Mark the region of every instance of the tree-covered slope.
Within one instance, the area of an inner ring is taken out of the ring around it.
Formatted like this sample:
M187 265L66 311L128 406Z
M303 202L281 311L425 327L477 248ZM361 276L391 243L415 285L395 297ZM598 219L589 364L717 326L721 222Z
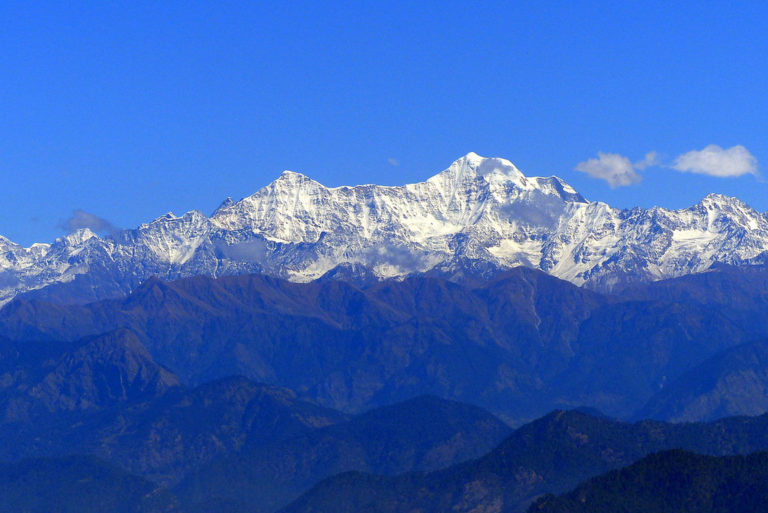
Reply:
M353 413L427 394L478 404L517 425L558 407L592 406L615 416L629 416L670 381L720 351L751 340L754 330L746 330L734 312L695 302L620 298L600 295L531 269L517 268L488 282L461 284L424 276L386 282L364 289L337 280L300 284L254 275L214 279L199 277L169 283L152 278L126 298L83 305L65 305L17 300L0 310L0 333L16 341L74 340L123 328L131 329L157 363L173 371L184 382L192 385L240 373L253 380L293 389L324 405ZM765 313L757 303L753 315Z
M680 450L673 450L650 455L629 466L592 479L579 486L573 491L557 497L551 496L545 497L529 508L529 513L749 513L764 512L768 506L768 453L760 452L745 456L704 456Z
M344 473L321 482L284 509L282 513L349 513L360 511L379 513L500 512L522 512L535 499L544 493L561 493L573 488L586 479L630 464L651 453L676 448L717 455L746 453L768 448L768 415L757 417L736 417L709 423L673 424L650 421L627 423L572 411L553 413L518 429L495 449L481 458L434 472L384 476L362 473Z
M170 492L143 478L126 472L115 466L91 457L73 456L62 458L27 459L16 463L0 464L0 512L5 513L175 513L182 513L177 500Z

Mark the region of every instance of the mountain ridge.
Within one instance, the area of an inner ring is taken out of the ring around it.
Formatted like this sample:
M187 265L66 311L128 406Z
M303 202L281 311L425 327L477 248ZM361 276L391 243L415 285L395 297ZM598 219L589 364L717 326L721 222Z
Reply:
M0 332L15 341L69 341L122 328L131 328L156 362L177 374L182 383L193 385L235 374L298 391L327 406L353 413L425 393L478 404L516 425L555 407L589 406L614 416L630 416L670 381L726 348L768 336L768 327L752 320L765 317L768 301L759 301L768 272L755 267L731 277L726 269L678 280L635 291L629 298L601 294L530 268L518 267L475 285L422 275L381 282L367 288L336 280L296 283L260 274L215 278L196 276L168 282L152 277L126 297L80 305L66 305L18 298L0 310ZM713 305L695 299L708 289ZM741 286L743 300L737 301L731 291Z
M170 213L132 229L101 237L86 228L47 243L24 248L0 237L0 305L18 295L55 287L51 296L63 301L84 302L125 294L152 275L168 279L199 275L220 276L260 272L300 283L320 278L341 265L366 267L378 280L434 271L447 276L477 268L483 274L520 266L533 267L575 284L599 290L614 290L630 283L646 282L704 271L717 263L741 265L768 261L768 217L735 198L712 193L693 206L676 211L658 207L620 210L598 201L588 201L559 177L527 177L508 160L469 153L426 181L398 186L360 185L328 188L300 173L286 172L257 192L238 201L225 200L209 218L195 209L179 217Z
M625 513L655 513L659 512L694 513L721 513L731 511L763 511L768 500L768 492L765 485L768 481L768 453L763 451L744 456L708 456L680 450L669 450L650 455L627 467L609 472L589 480L570 492L557 497L549 495L536 502L528 509L528 513L612 513L618 511Z
M372 513L422 513L455 512L524 513L535 499L547 493L562 493L574 488L584 480L633 463L646 455L663 450L678 449L713 455L747 454L764 448L768 442L765 431L768 414L757 417L732 417L713 422L673 424L648 420L631 423L596 417L577 411L556 410L521 427L485 456L432 472L412 472L389 477L360 472L346 472L323 480L283 509L279 513L350 513L361 511Z

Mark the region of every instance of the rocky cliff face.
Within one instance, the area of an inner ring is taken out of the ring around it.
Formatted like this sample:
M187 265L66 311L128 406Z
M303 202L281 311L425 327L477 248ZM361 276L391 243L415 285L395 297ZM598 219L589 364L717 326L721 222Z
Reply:
M558 177L525 177L509 160L481 157L471 152L423 183L392 187L374 185L328 188L303 175L286 171L274 182L241 201L226 200L210 218L195 210L180 217L168 214L138 228L102 238L86 229L45 244L23 248L0 236L0 305L21 293L53 286L47 294L53 298L65 283L68 299L84 301L127 292L151 275L169 279L195 275L216 276L260 272L296 281L312 281L341 266L381 278L401 277L413 273L432 272L451 277L470 272L485 274L520 265L537 268L576 284L606 290L634 281L649 281L703 271L718 262L738 265L763 262L768 244L768 217L736 199L711 194L692 207L676 211L661 208L618 210L600 202L589 202Z

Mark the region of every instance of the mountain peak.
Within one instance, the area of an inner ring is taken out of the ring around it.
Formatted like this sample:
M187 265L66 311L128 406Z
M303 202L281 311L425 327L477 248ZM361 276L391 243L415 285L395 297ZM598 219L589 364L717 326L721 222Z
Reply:
M517 182L523 181L527 178L511 161L501 158L493 158L483 157L473 152L470 152L452 163L446 170L432 177L427 181L441 179L437 177L450 178L454 180L471 179L482 177L487 180L492 179L511 180Z
M76 245L81 244L88 240L92 238L98 238L98 235L90 229L86 227L87 228L81 228L57 240L60 241L64 241L71 245Z
M307 176L301 173L289 170L284 170L277 179L280 180L300 180L309 179Z
M215 212L221 209L223 209L235 204L235 202L232 198L228 196L217 208L212 215L215 215Z
M267 196L284 191L290 191L294 192L298 190L307 188L313 190L320 188L327 189L326 186L304 174L289 170L284 170L276 179L263 188L257 191L245 200L249 200L263 196ZM237 205L243 201L237 202L233 205Z
M709 193L696 206L714 210L725 210L742 214L742 215L759 216L759 214L754 208L735 197L725 195L717 193Z
M471 151L466 154L458 159L457 158L457 162L462 160L468 162L479 163L486 159L473 151Z
M704 202L729 202L737 198L735 198L718 193L709 193L701 200Z

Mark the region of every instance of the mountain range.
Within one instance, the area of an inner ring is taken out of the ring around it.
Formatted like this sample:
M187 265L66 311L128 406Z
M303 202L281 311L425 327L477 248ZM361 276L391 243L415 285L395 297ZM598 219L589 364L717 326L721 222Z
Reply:
M471 276L488 277L517 265L535 268L576 284L603 291L616 290L630 283L653 281L703 271L718 263L737 265L765 262L768 245L768 217L736 199L713 194L691 207L677 211L660 208L620 210L601 202L589 201L558 177L526 177L510 161L468 154L425 182L399 186L366 185L329 188L301 174L288 171L256 193L237 202L228 199L209 217L196 210L179 217L170 213L140 227L101 237L85 228L46 244L38 243L26 248L0 237L0 304L34 290L39 298L70 302L86 302L126 294L152 275L170 280L195 275L217 276L260 273L303 283L331 275L370 281L426 273L458 280Z
M711 195L689 209L615 209L586 199L557 177L526 177L509 161L468 154L425 182L397 187L367 186L327 188L298 173L286 172L258 193L237 202L228 199L209 218L199 212L164 216L136 229L99 236L85 228L51 243L22 247L0 237L0 511L105 511L261 513L358 512L382 513L563 511L581 504L658 509L686 494L716 512L720 504L751 506L764 475L745 476L766 457L724 458L768 449L768 217L733 198ZM688 487L665 486L652 476L687 479Z
M280 513L352 513L362 511L370 513L429 513L454 512L523 513L533 501L542 494L562 493L572 489L584 480L633 463L650 454L663 450L682 449L702 454L717 455L747 454L763 449L768 441L766 427L768 416L729 418L710 423L671 424L651 421L625 423L576 411L556 411L520 428L486 455L433 472L413 472L390 477L358 472L345 472L322 481L285 508ZM600 512L631 511L622 509L552 509L542 511L581 511ZM700 511L686 508L681 502L680 509L664 509L660 511ZM662 468L659 475L670 475L673 468ZM663 487L656 486L647 493L662 492ZM627 492L625 498L631 500L635 497ZM684 483L676 483L679 488L685 489ZM742 511L724 509L716 511Z
M540 495L566 492L584 480L630 464L651 453L676 447L712 455L745 454L768 448L768 416L724 418L710 423L620 422L590 411L555 411L512 432L503 422L478 407L425 395L353 416L311 403L287 389L256 383L241 377L226 378L190 388L154 362L131 331L121 330L72 342L40 343L18 359L26 362L18 373L4 371L0 404L6 414L0 421L0 459L9 463L0 463L0 511L158 511L243 513L368 511L372 513L454 511L522 512ZM107 358L86 359L84 366L66 365L87 348L102 352L112 346ZM18 344L4 341L5 355ZM37 408L8 407L32 402ZM72 393L90 400L72 402ZM46 393L40 395L41 383L47 384ZM672 471L669 464L658 471Z
M152 386L171 386L174 379L190 387L235 375L293 390L322 405L353 414L425 394L481 405L514 426L538 417L555 408L592 407L621 418L634 418L642 413L661 419L703 420L725 415L762 413L768 377L761 369L763 352L737 356L768 337L768 270L760 266L736 267L721 266L710 271L626 289L620 296L598 293L525 267L514 268L482 283L462 283L421 275L362 287L338 280L297 283L261 275L186 278L171 283L152 277L125 297L78 305L17 298L0 310L0 333L9 339L5 366L18 374L25 366L25 354L52 354L48 362L65 368L77 359L104 366L122 350L91 338L125 330L137 339L134 374L153 376ZM61 342L83 344L79 357L60 361ZM41 391L36 401L18 399L13 414L40 407L43 387L35 384ZM149 357L161 370L139 370ZM114 394L121 396L127 393L116 387ZM729 387L736 382L751 386Z
M766 315L768 304L755 301L721 307L692 300L637 299L654 293L640 289L628 298L603 295L522 266L479 285L454 283L445 279L417 276L364 288L336 280L296 283L255 274L220 278L194 277L168 283L153 277L125 297L80 305L16 299L0 310L0 333L27 351L39 351L60 341L71 343L127 328L156 363L172 371L182 383L194 386L233 375L292 389L327 407L353 413L427 394L478 404L516 425L559 407L592 406L615 416L629 417L669 383L724 350L763 337L768 338L768 329L748 320ZM731 273L730 268L694 276L686 290L692 291L712 274L734 275L723 279L723 286L747 285L768 273L753 267ZM8 356L8 368L19 368L12 356Z
M526 267L516 267L487 279L455 281L426 274L360 284L335 278L298 283L263 275L186 278L171 282L151 277L126 296L79 305L19 297L0 308L0 463L0 511L49 511L53 504L65 511L96 511L114 507L109 497L126 497L125 511L161 511L249 513L347 511L466 511L521 512L540 495L567 492L584 480L632 463L655 451L677 448L718 456L768 449L766 417L731 417L708 423L618 422L588 408L555 412L527 424L553 408L593 407L627 419L700 420L767 411L768 270L763 266L716 265L705 272L629 286L614 294L599 293ZM73 479L53 487L57 472L68 472ZM678 458L671 461L685 470L701 464ZM598 485L601 495L612 496L611 486ZM520 428L514 432L495 415ZM82 481L94 485L80 493Z
M60 341L45 343L0 341L5 366L0 372L0 460L0 489L0 511L116 511L112 497L126 497L125 511L177 511L174 505L184 506L182 511L273 512L322 479L339 472L354 470L390 475L411 471L430 471L483 455L512 431L504 422L478 407L424 395L354 416L318 405L287 389L258 383L236 376L211 381L196 387L183 386L172 372L155 363L134 333L123 329L73 342ZM56 476L58 472L68 473L65 479ZM154 509L158 500L163 508Z

